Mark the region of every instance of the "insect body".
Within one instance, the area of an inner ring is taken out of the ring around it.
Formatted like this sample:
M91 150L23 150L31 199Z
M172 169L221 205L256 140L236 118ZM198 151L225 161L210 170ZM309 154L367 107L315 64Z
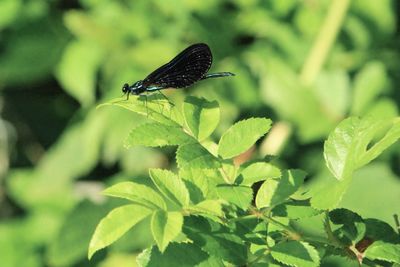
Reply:
M139 95L145 92L151 92L161 90L167 88L184 88L192 85L198 81L210 78L214 78L230 76L234 76L234 74L230 72L223 72L207 74L208 71L212 63L212 55L209 46L203 43L198 43L190 46L181 52L169 62L160 67L151 73L144 79L138 81L131 85L127 84L127 83L123 85L122 90L124 94L127 94L127 99L130 95L128 94Z

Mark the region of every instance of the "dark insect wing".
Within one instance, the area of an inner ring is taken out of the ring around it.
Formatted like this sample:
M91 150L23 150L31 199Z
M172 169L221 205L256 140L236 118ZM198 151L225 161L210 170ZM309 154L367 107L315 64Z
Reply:
M163 88L182 88L187 87L202 79L208 71L212 63L212 54L207 44L199 43L190 46L177 55L176 57L166 64L160 67L147 76L143 81L143 85L147 87L150 86L155 86Z

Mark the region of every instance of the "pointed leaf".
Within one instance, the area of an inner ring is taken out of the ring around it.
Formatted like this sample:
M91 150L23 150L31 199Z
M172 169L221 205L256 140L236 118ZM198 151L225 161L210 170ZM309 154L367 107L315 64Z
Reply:
M180 234L182 230L183 220L183 215L179 212L167 212L162 210L154 211L151 222L151 228L153 236L160 251L164 252L169 243Z
M400 244L384 243L386 242L381 241L377 241L370 245L365 252L365 256L370 259L372 260L376 260L377 259L395 263L400 264Z
M313 195L310 202L312 207L319 210L330 210L336 207L340 202L343 196L349 187L350 186L351 178L343 181L338 181L331 177L326 184Z
M250 118L252 119L243 120L235 124L224 133L220 140L219 145L218 153L223 159L231 158L240 154L244 152L248 149L261 137L267 133L271 126L271 120L263 118Z
M138 266L147 267L169 267L173 266L186 267L190 267L194 266L199 267L221 267L225 266L220 259L213 256L204 251L198 246L194 244L188 243L171 243L162 254L155 245L149 249L144 250L137 258Z
M166 209L166 204L163 198L155 191L148 186L131 182L122 182L117 184L110 187L103 191L104 194L109 196L123 198L145 206L151 209Z
M268 179L263 183L258 191L256 198L256 205L258 208L267 207L272 207L277 205L287 200L291 195L297 191L302 184L306 175L306 173L300 170L288 170L283 172L281 177L278 179Z
M272 211L272 215L278 217L286 217L290 219L295 219L306 218L314 216L321 213L321 211L319 211L311 207L309 201L295 201L287 203L281 204L275 207Z
M362 120L352 117L341 122L330 135L324 146L324 155L328 168L338 180L350 179L354 171L370 162L379 155L387 148L400 138L400 119L378 119L370 117ZM368 146L376 135L389 127L391 127L382 138L375 143L372 147L368 148Z
M112 105L118 106L144 116L152 120L166 125L173 126L179 126L183 124L183 119L176 106L171 103L160 96L154 94L146 97L144 96L135 96L131 95L128 100L124 97L114 99L100 105L96 108Z
M211 169L220 167L220 163L218 159L212 155L212 154L199 144L195 143L196 144L188 144L180 146L179 147L176 154L177 163L180 168L184 168L188 167L193 168L207 168Z
M215 222L197 217L192 216L185 218L184 234L195 244L201 246L201 249L209 254L221 259L230 264L225 264L225 266L245 266L248 258L248 250L247 245L241 237L240 237L229 228Z
M163 195L175 203L179 206L187 206L189 203L189 194L187 189L184 183L178 176L171 172L166 170L156 169L150 169L149 172L151 178L153 182Z
M349 210L342 208L333 210L329 212L329 217L332 223L337 225L341 225L341 227L337 228L334 233L342 244L356 244L364 238L366 231L366 226L361 216Z
M189 96L185 100L183 107L184 115L186 124L192 133L194 137L201 141L210 136L217 126L219 122L220 112L219 106L217 101L208 101L204 99Z
M94 253L100 249L105 247L116 241L119 238L132 227L139 222L149 215L150 215L152 211L146 207L134 204L133 204L120 207L113 210L104 218L100 222L96 228L89 245L88 258L90 259Z
M166 146L175 145L179 145L195 141L195 140L184 132L182 128L174 126L169 126L164 124L158 123L148 123L140 125L132 130L129 135L124 144L126 148L138 145L150 146L151 147Z
M252 188L246 186L228 185L221 185L217 187L217 192L220 197L225 200L235 205L244 210L246 210L249 206L253 197L253 193Z
M269 163L261 162L257 162L248 166L241 171L240 175L236 178L236 182L241 184L244 185L249 185L249 186L259 181L265 180L269 178L277 178L281 176L281 174L280 169L276 167Z
M274 259L280 262L290 266L294 266L309 267L319 266L320 260L319 255L316 249L309 244L305 242L293 241L283 242L277 244L271 248L271 254Z
M222 204L220 200L205 200L201 202L188 208L190 214L195 215L200 215L206 217L207 217L216 221L218 222L222 221L218 218L220 217L224 217L224 214L222 208Z

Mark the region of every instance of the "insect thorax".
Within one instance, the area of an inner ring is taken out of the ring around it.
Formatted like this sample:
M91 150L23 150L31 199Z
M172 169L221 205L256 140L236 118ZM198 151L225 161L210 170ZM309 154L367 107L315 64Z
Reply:
M146 91L146 87L144 85L143 87L143 82L144 81L140 80L136 82L130 87L130 89L131 93L137 95L138 95Z

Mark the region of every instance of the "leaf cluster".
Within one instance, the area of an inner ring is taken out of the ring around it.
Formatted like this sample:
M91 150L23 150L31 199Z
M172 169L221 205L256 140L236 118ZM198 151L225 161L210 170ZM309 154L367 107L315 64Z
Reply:
M280 168L268 160L252 160L241 165L235 164L234 159L249 149L271 129L271 120L264 118L251 118L237 122L224 132L218 142L214 143L211 135L219 123L220 110L217 102L188 96L181 107L164 100L158 99L145 104L139 96L126 100L117 99L102 105L116 105L143 115L146 106L146 116L152 121L133 128L125 142L126 147L142 145L153 147L176 146L177 173L161 169L149 169L149 175L152 186L133 182L117 183L104 191L105 195L125 199L131 203L114 209L99 222L89 245L89 258L97 251L112 244L131 228L148 218L146 225L150 230L155 244L139 254L137 261L142 266L163 266L167 261L169 265L192 266L261 265L319 266L333 257L338 257L372 266L379 261L399 263L400 239L397 233L386 223L373 219L366 219L347 209L338 209L337 206L353 177L353 172L370 162L400 138L400 121L396 119L380 119L369 117L362 119L352 117L342 121L326 140L324 150L325 160L335 182L312 192L305 192L303 184L307 174L301 170ZM308 234L303 225L313 218L318 221L307 225L323 229L320 235Z

